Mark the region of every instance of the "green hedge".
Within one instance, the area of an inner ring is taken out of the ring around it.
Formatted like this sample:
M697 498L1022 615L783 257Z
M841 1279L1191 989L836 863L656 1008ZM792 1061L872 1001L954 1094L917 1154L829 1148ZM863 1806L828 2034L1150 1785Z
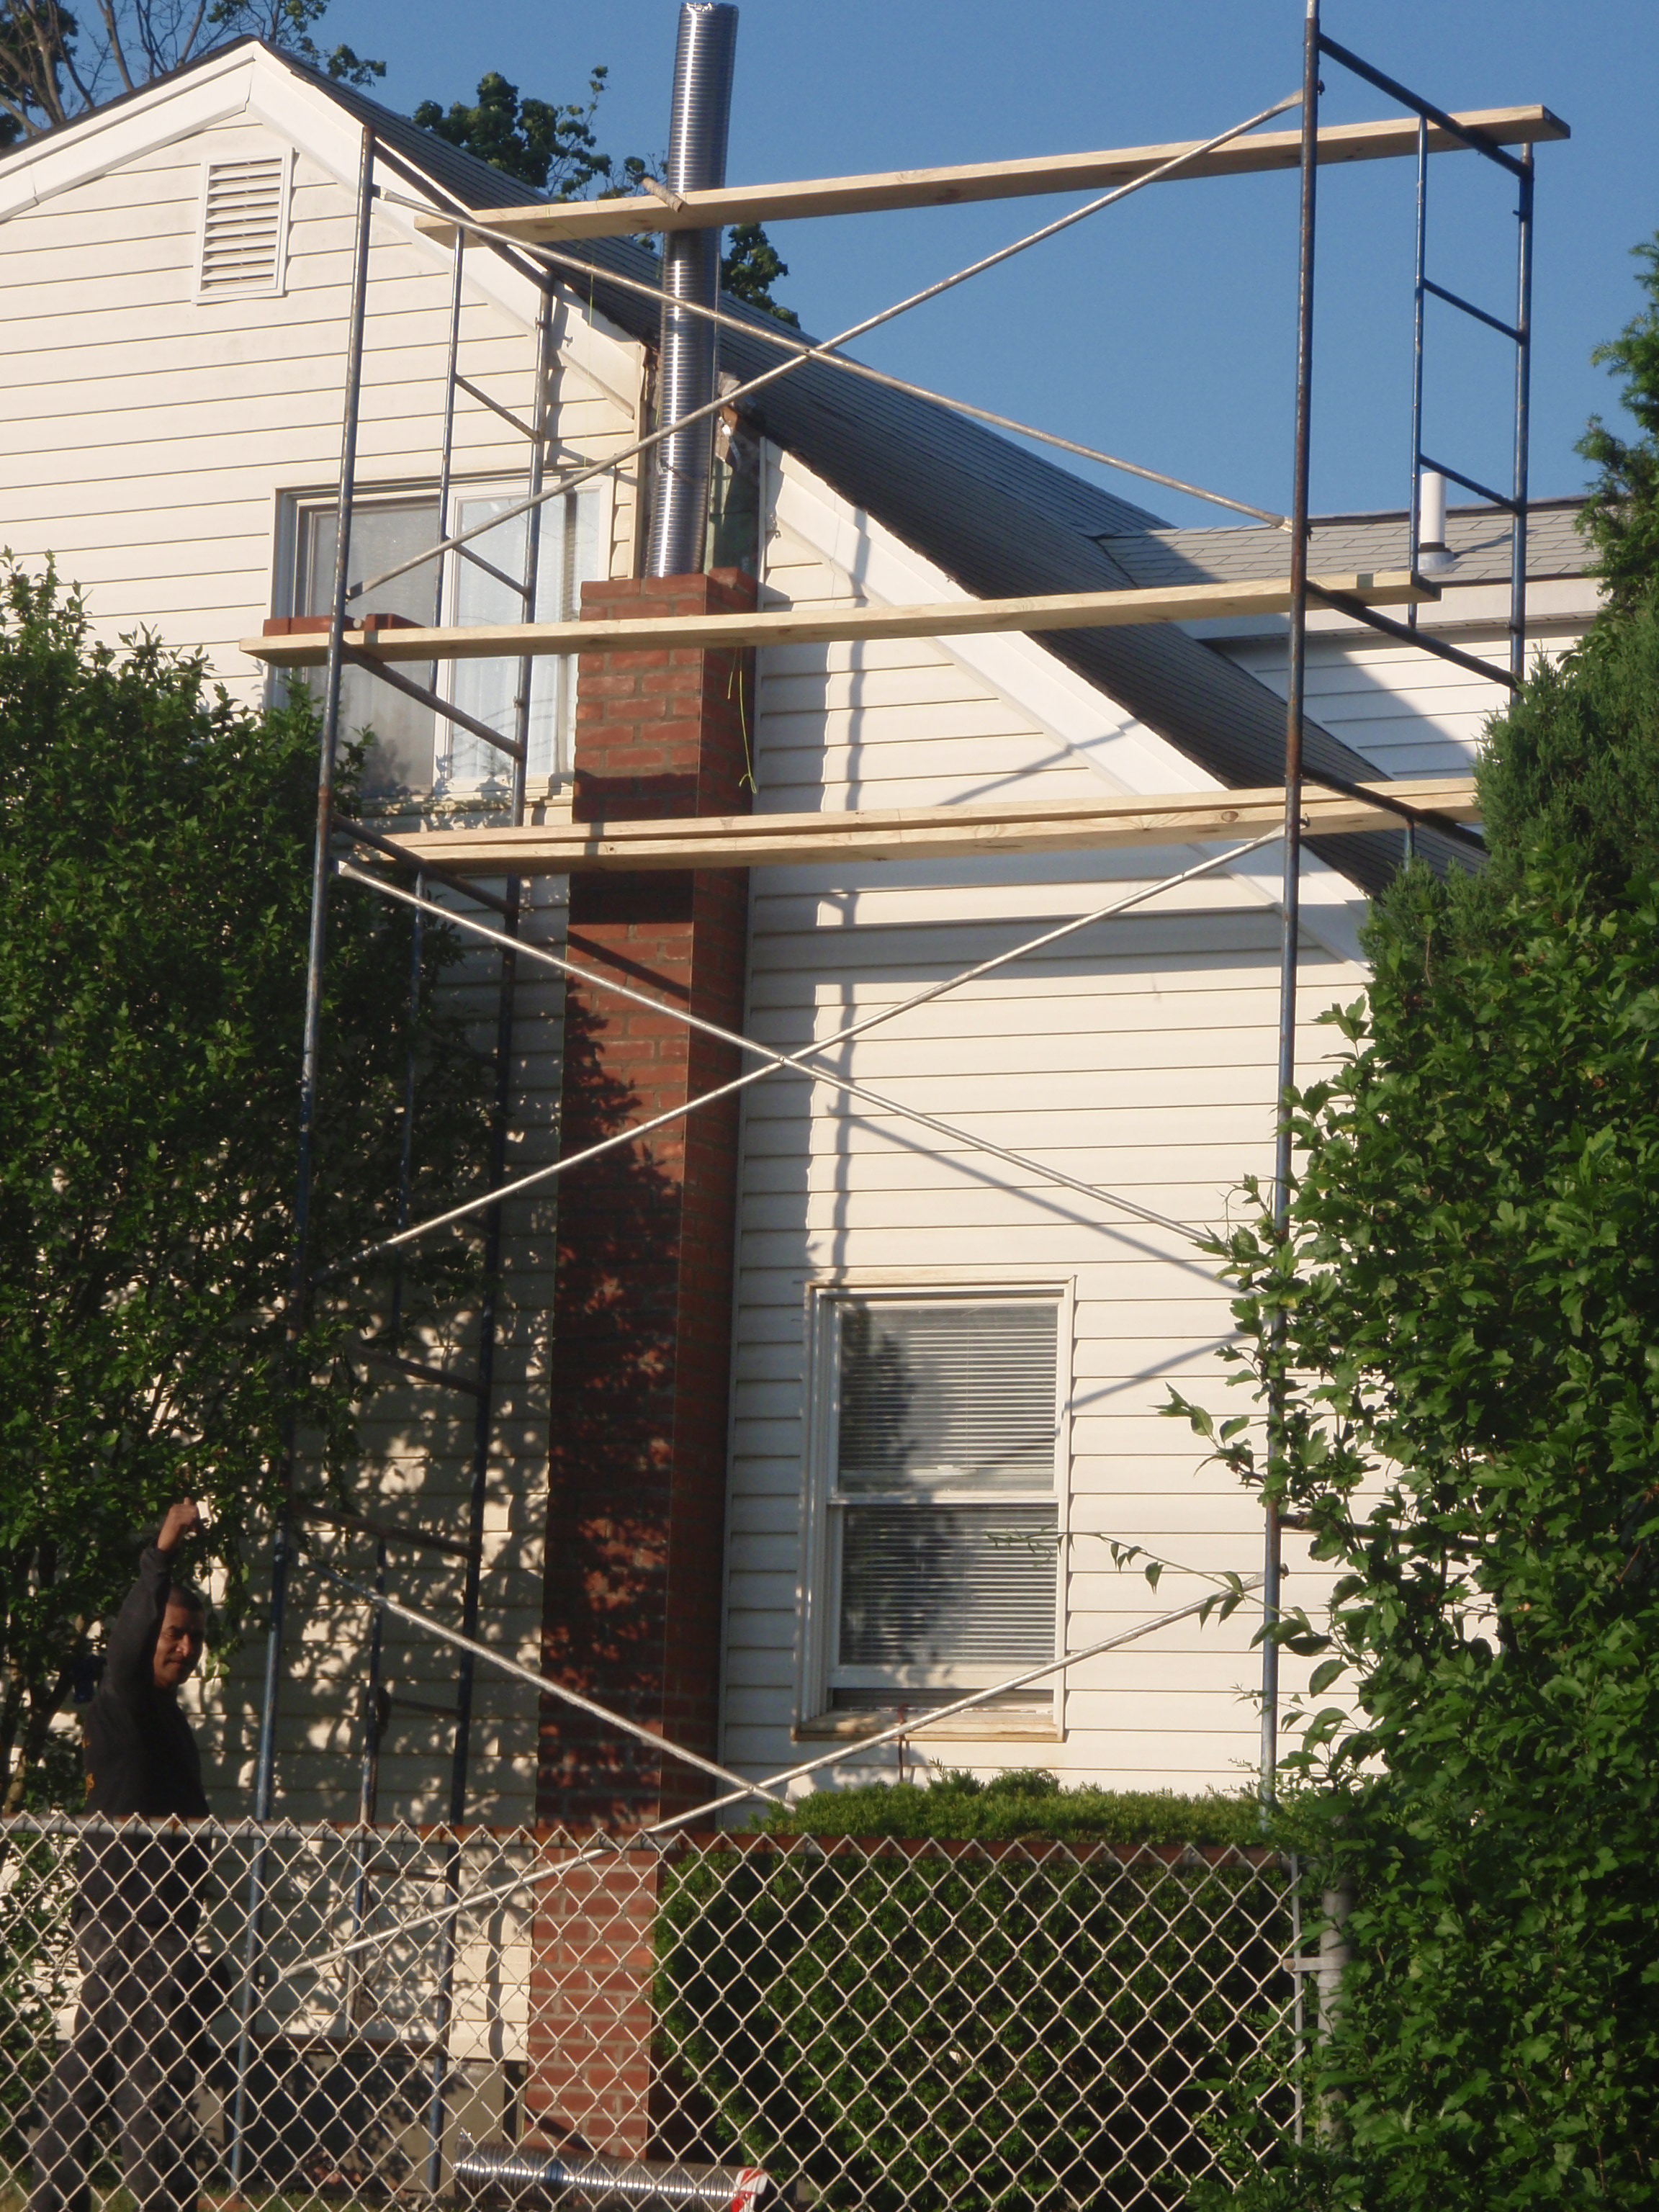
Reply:
M963 1772L947 1772L925 1784L884 1783L817 1791L757 1823L766 1832L1005 1842L1034 1836L1131 1848L1145 1844L1251 1845L1261 1841L1260 1800L1251 1792L1184 1796L1168 1791L1115 1791L1088 1786L1065 1787L1047 1770L1028 1769L1008 1771L984 1783Z
M1269 1855L1145 1849L1033 1837L1029 1803L1024 1841L831 1838L820 1808L814 1834L763 1834L686 1852L666 1867L659 1936L659 2016L667 2063L708 2100L710 2148L760 2166L811 2201L883 2212L1019 2212L1062 2205L1176 2205L1212 2160L1197 2125L1212 2107L1215 2081L1243 2065L1289 1992L1287 1875ZM1015 1793L935 1789L841 1793L848 1816L873 1795L890 1822L917 1812L938 1820L999 1820Z

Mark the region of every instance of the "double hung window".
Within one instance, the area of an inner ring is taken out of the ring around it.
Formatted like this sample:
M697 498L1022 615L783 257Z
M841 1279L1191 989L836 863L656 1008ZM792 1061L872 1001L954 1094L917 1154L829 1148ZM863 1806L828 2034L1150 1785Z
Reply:
M941 1705L1056 1656L1061 1301L1057 1293L946 1297L835 1293L817 1300L810 1627L802 1717ZM1045 1682L1008 1695L1003 1702L1028 1713L1053 1714L1053 1686Z
M522 595L504 580L523 578L532 522L538 531L535 621L572 619L579 610L581 583L604 574L603 494L586 489L550 501L531 514L506 520L470 542L476 560L458 550L441 558L435 556L350 602L350 614L392 613L425 626L444 617L459 625L518 623L526 618ZM511 757L368 672L348 665L342 676L341 730L374 730L367 787L374 792L504 799L511 788ZM354 504L348 564L352 583L377 575L438 541L439 520L436 495L416 493L395 497L361 496ZM568 768L576 679L572 657L532 660L526 785L533 798ZM400 664L400 672L429 691L442 673L441 696L507 738L515 733L520 661L503 659L456 661L441 671L433 664ZM295 502L294 612L319 617L331 610L335 565L336 515L332 501ZM520 502L522 487L453 497L449 509L452 529L471 528Z
M434 715L430 708L378 680L369 671L347 664L341 675L340 728L343 735L372 727L376 741L369 757L366 787L378 793L431 787ZM354 502L348 549L349 583L371 578L435 543L438 533L435 495L360 500ZM299 507L294 611L301 616L325 617L331 611L337 531L335 503L331 501ZM429 626L437 611L438 562L434 557L349 603L349 614L390 613ZM428 690L434 684L434 665L400 665L400 672ZM318 671L311 688L320 698L323 678Z

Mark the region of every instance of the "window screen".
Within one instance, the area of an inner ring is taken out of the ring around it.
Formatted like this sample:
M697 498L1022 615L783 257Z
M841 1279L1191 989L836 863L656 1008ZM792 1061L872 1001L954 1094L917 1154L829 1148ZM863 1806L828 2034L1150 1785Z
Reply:
M1058 1307L1053 1300L1011 1303L845 1302L837 1307L834 1470L830 1492L833 1643L829 1681L831 1705L866 1708L882 1689L911 1705L939 1702L1055 1655L1057 1516L1055 1477ZM1035 1686L1026 1702L1043 1704L1048 1693Z

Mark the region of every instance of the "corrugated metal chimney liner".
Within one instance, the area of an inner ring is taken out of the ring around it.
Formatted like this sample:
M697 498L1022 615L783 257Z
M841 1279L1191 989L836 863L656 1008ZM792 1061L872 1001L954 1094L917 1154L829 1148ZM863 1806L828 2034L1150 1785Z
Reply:
M716 187L725 183L731 96L738 10L720 0L686 0L680 11L665 182L676 194ZM716 386L716 326L672 304L687 299L710 308L718 304L720 232L671 233L665 238L659 394L659 422L672 426L713 399ZM657 450L657 477L647 564L647 574L658 577L698 573L703 568L714 427L711 416L666 438Z
M761 2169L686 2166L615 2160L588 2154L526 2151L507 2144L475 2144L463 2132L454 2167L455 2182L465 2191L498 2191L538 2198L549 2193L568 2191L642 2203L718 2207L724 2212L752 2212L769 2190L769 2178Z

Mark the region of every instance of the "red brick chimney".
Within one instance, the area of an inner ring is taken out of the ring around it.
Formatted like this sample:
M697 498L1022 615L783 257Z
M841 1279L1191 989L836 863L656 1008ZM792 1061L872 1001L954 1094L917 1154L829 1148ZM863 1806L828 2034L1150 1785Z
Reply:
M735 1097L672 1124L559 1182L543 1662L549 1674L709 1756L718 1745L718 1668L738 1113ZM746 812L753 653L662 649L580 655L574 763L576 820ZM584 873L572 878L569 949L572 960L734 1030L743 1025L747 878L743 871ZM573 981L567 995L562 1143L569 1154L733 1078L739 1053L675 1021ZM693 1771L544 1698L540 1719L538 1820L561 1825L641 1825L711 1793ZM583 618L749 611L756 604L754 582L738 571L586 585Z

